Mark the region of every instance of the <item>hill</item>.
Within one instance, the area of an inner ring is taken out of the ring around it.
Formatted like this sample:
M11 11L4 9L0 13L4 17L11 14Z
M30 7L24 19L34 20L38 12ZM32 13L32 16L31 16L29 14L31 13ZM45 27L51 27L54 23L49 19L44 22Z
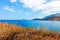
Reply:
M53 20L60 21L60 13L55 13L57 14L53 14L45 17L42 19L49 20Z
M46 30L48 31L34 29L28 28L24 28L20 26L15 25L6 23L0 23L0 40L60 40L60 34L56 33L57 32L50 31Z

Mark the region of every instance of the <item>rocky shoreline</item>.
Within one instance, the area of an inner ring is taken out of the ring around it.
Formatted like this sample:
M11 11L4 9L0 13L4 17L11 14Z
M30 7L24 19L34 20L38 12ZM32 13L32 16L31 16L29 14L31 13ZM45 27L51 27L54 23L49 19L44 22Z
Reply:
M60 34L56 33L58 32L49 31L37 30L36 29L24 28L16 25L4 23L0 23L0 40L60 40Z

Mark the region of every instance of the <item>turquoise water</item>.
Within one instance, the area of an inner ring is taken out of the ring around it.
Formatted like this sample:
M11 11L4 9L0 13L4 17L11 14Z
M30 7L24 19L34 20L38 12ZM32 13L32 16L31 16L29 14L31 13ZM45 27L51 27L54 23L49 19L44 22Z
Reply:
M0 20L0 22L11 23L9 24L14 24L28 28L32 28L41 29L45 28L46 29L55 31L60 32L60 21L48 21L36 20Z

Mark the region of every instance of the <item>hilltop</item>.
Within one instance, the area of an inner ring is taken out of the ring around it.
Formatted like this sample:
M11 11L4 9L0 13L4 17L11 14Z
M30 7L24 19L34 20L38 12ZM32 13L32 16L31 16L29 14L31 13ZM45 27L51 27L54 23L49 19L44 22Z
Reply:
M60 34L56 33L58 32L49 31L47 30L48 31L34 29L28 28L24 28L20 26L15 25L6 23L0 23L0 40L60 40Z

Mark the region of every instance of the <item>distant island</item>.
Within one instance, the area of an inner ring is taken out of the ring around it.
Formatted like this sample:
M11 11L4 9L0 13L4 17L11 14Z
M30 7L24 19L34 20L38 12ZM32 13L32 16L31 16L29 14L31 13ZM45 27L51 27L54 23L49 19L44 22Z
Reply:
M34 19L32 20L43 20L45 19L36 18Z

